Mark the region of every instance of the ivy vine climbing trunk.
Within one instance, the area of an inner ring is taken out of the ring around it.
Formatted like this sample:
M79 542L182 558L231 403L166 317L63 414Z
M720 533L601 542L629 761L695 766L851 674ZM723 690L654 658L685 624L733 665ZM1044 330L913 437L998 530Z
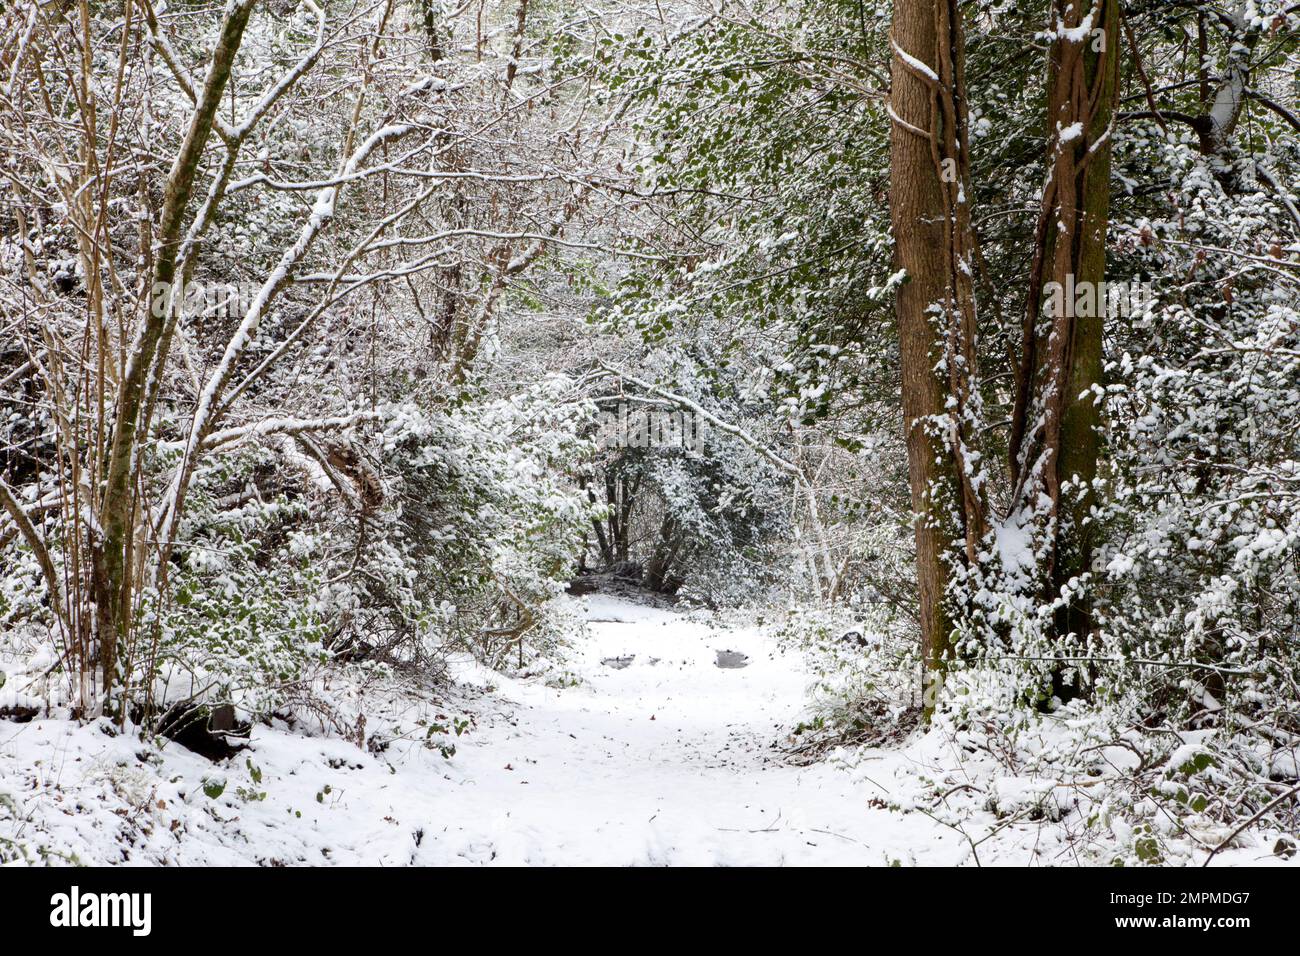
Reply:
M976 306L973 288L973 239L968 202L969 159L962 23L958 0L893 0L890 112L890 204L897 266L908 273L894 304L900 344L903 412L915 530L917 572L923 652L927 675L924 706L928 716L953 652L953 636L960 624L961 604L951 589L955 561L973 562L986 525L975 447L979 432L975 353Z
M1022 337L1022 351L1010 444L1016 508L1044 534L1043 598L1055 601L1065 592L1053 624L1056 636L1086 638L1093 625L1087 589L1076 583L1091 566L1094 531L1088 517L1093 505L1100 447L1100 410L1097 391L1102 381L1102 336L1107 303L1105 280L1112 138L1121 49L1118 0L1053 0L1047 107L1047 177L1042 193ZM1068 696L1078 691L1076 683L1058 681L1058 693Z

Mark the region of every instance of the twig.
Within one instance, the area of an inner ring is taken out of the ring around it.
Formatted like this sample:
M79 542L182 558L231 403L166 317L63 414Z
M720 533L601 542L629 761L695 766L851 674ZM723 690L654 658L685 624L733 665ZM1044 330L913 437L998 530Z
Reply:
M1202 866L1207 867L1214 856L1224 849L1243 832L1259 820L1274 807L1286 800L1300 793L1300 783L1269 803L1258 812L1238 827L1208 854Z

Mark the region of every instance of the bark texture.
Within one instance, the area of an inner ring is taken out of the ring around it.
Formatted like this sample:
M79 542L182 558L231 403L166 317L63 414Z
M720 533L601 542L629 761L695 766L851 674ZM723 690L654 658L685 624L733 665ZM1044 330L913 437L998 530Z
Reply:
M1121 45L1118 0L1055 0L1052 13L1055 36L1049 65L1047 117L1048 173L1041 200L1022 340L1022 356L1011 436L1012 470L1016 492L1013 507L1034 511L1046 519L1050 540L1043 573L1044 598L1053 598L1068 582L1091 567L1093 532L1086 519L1094 503L1092 484L1098 471L1100 413L1095 390L1102 380L1102 337L1106 306L1104 293L1112 137ZM1056 615L1056 633L1086 635L1092 629L1089 601L1073 600Z
M973 560L985 527L983 504L973 472L975 369L975 303L972 278L973 241L968 204L968 153L962 24L957 0L896 0L893 5L891 79L890 204L898 267L907 271L908 280L900 287L895 307L900 343L903 409L913 510L916 514L917 574L924 659L931 678L926 689L926 711L933 708L934 692L950 657L959 614L949 589L953 560Z

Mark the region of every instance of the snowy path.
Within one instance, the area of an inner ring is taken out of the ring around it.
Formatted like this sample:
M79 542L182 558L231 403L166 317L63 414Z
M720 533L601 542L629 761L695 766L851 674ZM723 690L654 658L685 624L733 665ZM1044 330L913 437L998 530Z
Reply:
M496 861L518 863L693 864L880 863L930 844L950 857L957 849L952 835L937 834L931 821L868 807L868 800L881 791L832 766L794 767L772 744L791 729L803 710L807 678L796 655L781 655L769 641L751 631L720 631L681 616L602 597L588 598L591 639L572 649L570 663L584 683L559 690L539 684L513 682L498 691L513 704L479 732L483 737L461 764L471 802L492 819L491 835ZM719 649L748 654L748 665L732 669L715 666ZM449 838L464 825L458 820L442 835ZM605 662L632 657L621 669Z
M1079 859L1059 826L1031 818L1003 822L981 805L981 794L1029 793L1043 783L976 766L941 734L914 739L898 749L856 752L853 772L831 761L794 767L775 746L804 715L808 679L800 654L784 654L757 630L713 628L704 620L594 595L586 600L590 635L575 637L565 653L566 681L509 678L466 661L456 666L458 682L440 701L382 684L365 689L366 731L391 742L378 754L348 739L362 689L341 676L318 690L337 715L331 733L312 736L305 726L255 726L250 749L219 765L170 743L160 749L101 725L43 718L23 724L0 719L0 861L210 865L611 865L972 864L967 838L921 813L885 810L880 797L905 797L920 775L979 787L959 821L979 846L980 863L1068 865ZM1267 841L1219 854L1215 865L1277 863ZM463 714L473 715L472 730L425 741L428 722L448 727ZM716 667L718 650L748 655L744 668ZM437 744L456 744L449 759Z
M426 712L430 718L473 712L476 723L449 760L425 746L418 731L376 756L347 741L257 726L249 750L218 768L176 745L152 752L135 739L64 721L0 722L0 835L86 862L217 864L553 864L676 865L952 863L961 857L961 838L917 813L900 814L869 805L882 790L829 763L796 768L773 745L802 715L807 679L798 655L785 655L754 631L712 629L700 620L596 595L586 599L591 633L568 648L566 664L577 681L559 688L538 679L514 680L476 666L461 666L457 694ZM903 750L866 755L869 778L890 785L914 769ZM748 654L748 666L731 669L715 666L719 649ZM215 797L204 793L203 780L224 777L225 790ZM631 656L625 668L604 662Z

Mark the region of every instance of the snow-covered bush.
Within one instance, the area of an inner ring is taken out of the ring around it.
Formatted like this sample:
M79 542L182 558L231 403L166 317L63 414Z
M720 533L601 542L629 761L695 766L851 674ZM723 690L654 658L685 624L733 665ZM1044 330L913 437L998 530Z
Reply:
M303 534L314 516L300 489L276 477L276 456L263 448L250 448L217 459L198 480L186 521L188 529L173 560L166 592L153 591L141 614L141 626L153 642L135 646L135 660L128 663L128 686L141 686L159 706L190 698L235 702L245 713L268 713L282 700L286 692L309 678L310 668L327 658L325 644L338 615L328 604L330 565L321 551L303 544Z
M1114 471L1106 489L1108 508L1098 519L1110 530L1097 573L1114 653L1154 662L1145 673L1154 711L1166 719L1210 726L1265 716L1286 735L1300 734L1300 704L1284 719L1269 702L1295 701L1300 655L1300 438L1294 425L1300 404L1300 275L1272 264L1287 240L1287 211L1245 163L1228 190L1210 162L1186 142L1170 141L1151 128L1133 139L1129 149L1170 176L1169 209L1134 222L1122 232L1123 258L1152 278L1158 307L1118 330L1107 400L1113 422ZM1233 250L1230 255L1209 255L1215 249Z
M307 692L327 660L390 666L417 665L436 674L443 654L458 646L501 665L508 651L531 656L576 628L557 601L571 574L594 509L572 479L590 452L590 406L574 398L569 380L552 376L508 399L476 399L430 407L408 402L383 408L376 426L328 439L334 455L307 454L316 441L249 443L215 456L196 477L185 522L162 588L149 591L139 613L141 633L126 664L124 683L138 701L160 707L185 699L235 702L243 713L266 714ZM0 611L9 627L26 619L44 620L40 602L27 584L37 569L6 575ZM15 572L27 565L19 542L9 541Z
M420 604L439 608L433 632L443 641L449 638L498 664L512 648L523 658L525 641L549 643L556 639L554 599L565 589L594 511L590 501L576 489L576 473L593 448L581 435L589 429L591 408L574 397L570 380L554 375L511 398L452 405L429 411L410 404L395 407L385 423L381 441L391 479L394 537L413 567L413 595Z
M1300 745L1300 530L1295 409L1300 406L1300 277L1282 261L1295 251L1288 201L1257 174L1260 164L1295 163L1292 149L1240 160L1231 171L1203 153L1190 133L1143 124L1118 138L1119 176L1155 175L1168 185L1158 198L1139 192L1118 198L1111 269L1117 277L1150 284L1152 307L1115 318L1108 330L1107 382L1097 401L1106 408L1108 465L1096 483L1094 568L1049 597L1033 590L1034 569L1044 558L1042 535L1011 517L996 526L980 569L957 583L975 611L965 623L963 656L948 672L931 734L960 748L960 765L947 775L923 776L899 808L932 814L977 842L986 835L964 829L979 808L1002 808L991 828L1050 812L1065 828L1061 852L1091 863L1152 864L1187 862L1255 838L1241 832L1243 821L1274 835L1295 831L1296 748ZM1064 601L1088 601L1097 629L1066 641L1052 634L1051 616ZM1037 780L1034 800L1005 800L998 794ZM1084 697L1064 704L1056 696L1062 685L1085 689Z
M854 593L838 604L827 606L796 605L784 613L773 626L780 641L804 653L814 682L808 688L811 718L796 729L800 750L817 752L831 746L850 743L878 744L897 740L916 727L920 717L920 655L911 624L892 607L867 593Z

